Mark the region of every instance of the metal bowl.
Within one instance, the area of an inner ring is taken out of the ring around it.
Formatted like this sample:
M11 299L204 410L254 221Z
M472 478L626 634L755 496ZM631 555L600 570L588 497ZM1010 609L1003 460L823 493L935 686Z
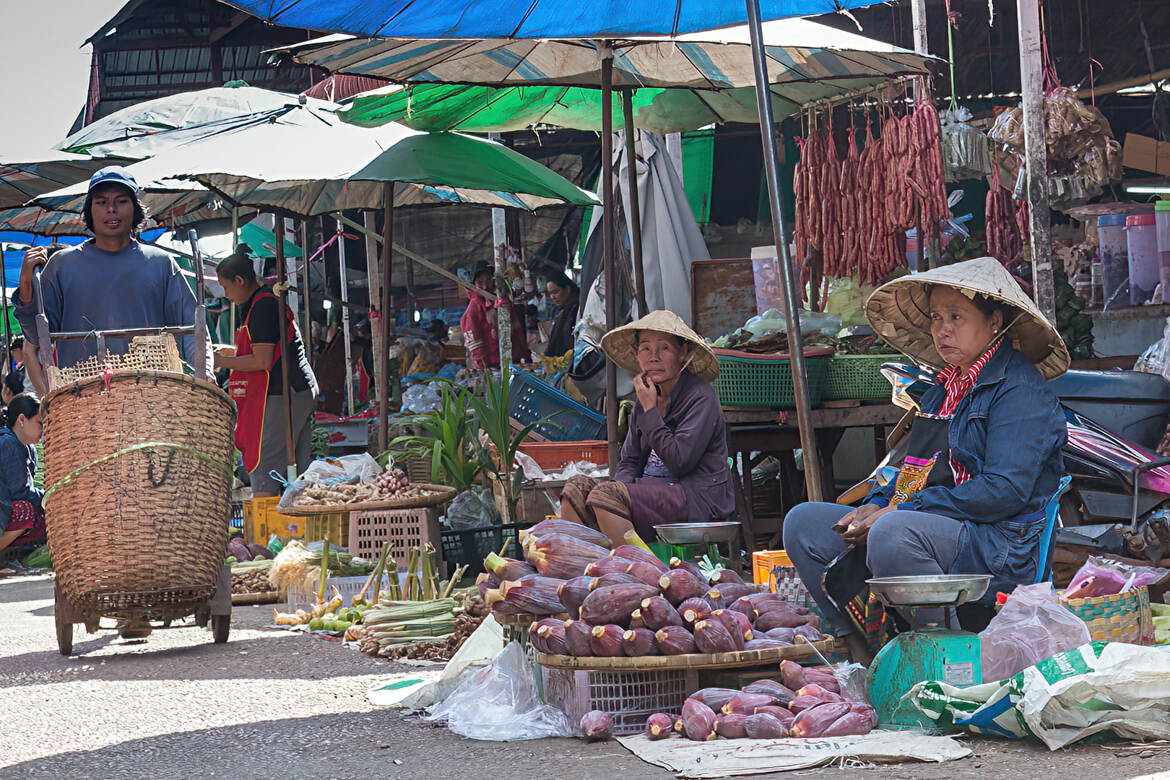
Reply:
M934 575L873 578L866 581L874 595L887 606L895 607L918 606L955 606L980 599L986 592L991 580L991 575L961 574L957 575Z
M703 523L683 523L659 525L655 527L659 539L665 543L678 545L724 543L730 544L735 541L740 528L740 522L707 522Z

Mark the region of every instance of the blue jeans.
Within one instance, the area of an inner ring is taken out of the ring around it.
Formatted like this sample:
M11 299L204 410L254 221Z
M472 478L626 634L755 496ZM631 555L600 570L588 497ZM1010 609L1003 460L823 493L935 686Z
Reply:
M867 538L866 560L873 577L925 575L950 573L958 555L963 523L939 515L917 512L895 510L880 517L870 529ZM831 528L854 508L828 503L805 503L792 509L784 519L783 528L784 547L810 594L839 634L850 633L854 630L848 617L834 607L825 594L822 583L824 568L850 546ZM943 623L943 609L919 609L912 622L919 625L931 622Z

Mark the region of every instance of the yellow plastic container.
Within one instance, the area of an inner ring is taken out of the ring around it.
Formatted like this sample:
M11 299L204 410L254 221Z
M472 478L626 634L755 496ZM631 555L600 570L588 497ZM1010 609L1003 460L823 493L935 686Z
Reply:
M279 497L264 497L244 500L244 537L248 542L266 545L270 536L274 534L283 541L291 539L305 539L306 518L286 515L274 510L279 501Z
M784 567L789 568L793 566L790 558L784 550L753 551L753 581L758 584L768 584L770 590L775 591L776 582L773 570L777 567Z

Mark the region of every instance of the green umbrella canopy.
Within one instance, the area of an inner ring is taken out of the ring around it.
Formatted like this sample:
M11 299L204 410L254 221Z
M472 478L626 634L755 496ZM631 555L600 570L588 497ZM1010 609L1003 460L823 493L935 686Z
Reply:
M404 137L363 168L349 177L351 181L399 182L425 185L439 184L444 188L433 192L453 202L462 201L465 193L476 191L489 192L516 207L527 208L526 204L510 193L522 193L544 199L578 205L595 205L598 200L550 169L500 144L454 133L424 133Z

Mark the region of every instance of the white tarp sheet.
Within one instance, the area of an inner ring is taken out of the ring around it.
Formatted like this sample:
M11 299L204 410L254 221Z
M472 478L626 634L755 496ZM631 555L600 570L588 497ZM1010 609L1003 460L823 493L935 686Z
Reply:
M972 751L955 739L944 736L931 736L915 731L876 731L866 735L833 738L761 740L739 739L698 742L676 737L654 742L643 735L619 738L619 742L642 760L675 772L682 778L714 778L806 769L852 759L870 763L926 762L940 763L967 757Z

